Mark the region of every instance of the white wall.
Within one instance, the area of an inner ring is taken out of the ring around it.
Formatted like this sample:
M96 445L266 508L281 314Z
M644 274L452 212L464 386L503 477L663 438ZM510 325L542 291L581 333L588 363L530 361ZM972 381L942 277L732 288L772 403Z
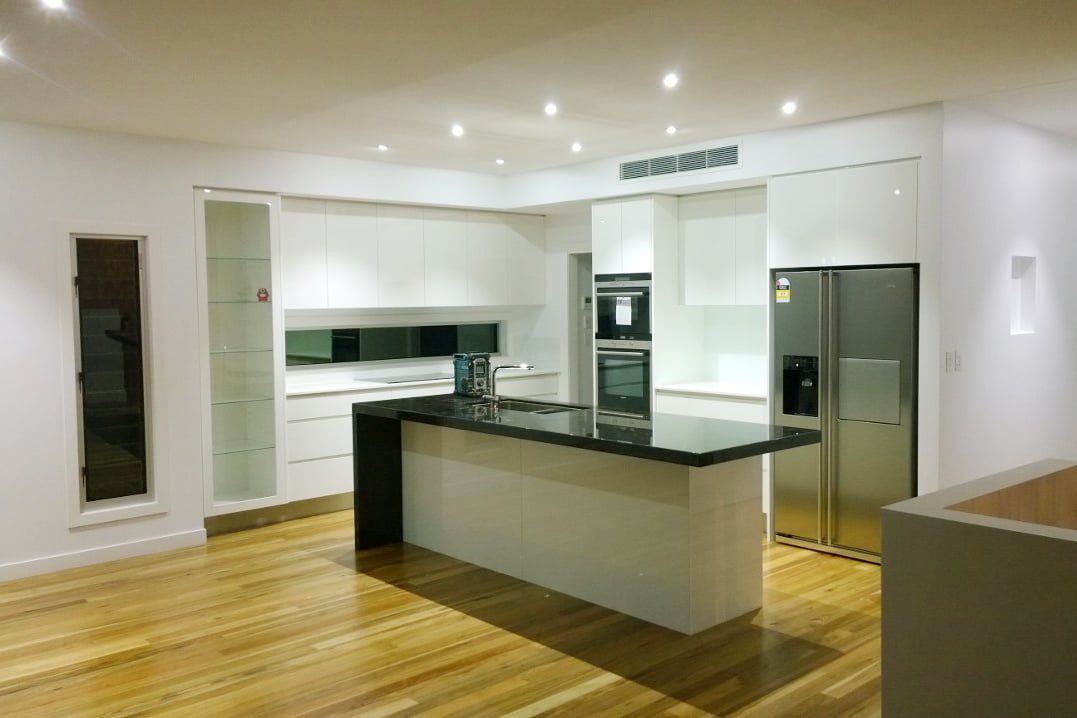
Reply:
M193 189L195 185L426 204L499 208L503 203L503 180L499 177L276 152L268 152L0 122L0 215L5 219L0 244L0 330L6 340L0 359L3 406L0 416L0 579L204 541L201 460L200 391ZM147 233L147 282L152 366L153 475L170 502L166 514L73 529L68 525L68 492L75 490L76 463L72 317L67 232Z
M545 359L555 361L561 372L559 379L559 397L563 400L570 400L576 380L574 373L576 366L571 337L575 336L577 313L568 305L572 278L569 255L575 253L591 253L591 211L589 205L585 204L568 211L551 214L546 217L546 303L534 325L535 341L532 345L534 353L523 358L533 363Z
M944 130L943 225L941 311L942 350L961 353L961 371L944 373L941 389L941 438L940 485L948 486L1048 457L1077 459L1077 281L1077 142L953 105L946 105ZM1011 257L1017 255L1036 257L1035 334L1010 335Z

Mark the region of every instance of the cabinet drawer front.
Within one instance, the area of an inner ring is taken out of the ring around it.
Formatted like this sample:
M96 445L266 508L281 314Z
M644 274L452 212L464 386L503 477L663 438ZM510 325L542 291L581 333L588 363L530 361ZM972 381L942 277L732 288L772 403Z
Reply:
M289 423L286 428L288 452L287 457L289 462L304 461L312 459L352 454L352 420L350 416L325 419Z
M346 392L288 397L286 405L286 416L288 421L295 421L351 415L351 405L356 402L382 400L391 398L391 393L387 388L369 391L355 392Z
M453 387L450 382L442 384L428 384L404 387L396 387L391 390L391 398L399 398L429 396L453 393Z
M531 376L523 375L512 377L499 377L497 383L498 393L502 395L522 397L536 397L546 395L557 395L558 389L558 379L557 375Z
M351 455L331 458L288 464L288 495L290 500L294 501L334 495L353 491L353 464Z

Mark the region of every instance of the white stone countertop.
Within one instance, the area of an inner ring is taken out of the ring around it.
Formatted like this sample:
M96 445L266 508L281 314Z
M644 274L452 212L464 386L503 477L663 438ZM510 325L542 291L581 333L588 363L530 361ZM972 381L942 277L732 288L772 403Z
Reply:
M372 391L427 385L438 386L442 385L451 390L453 383L452 377L432 379L400 380L409 375L419 377L439 373L435 371L421 371L412 369L399 371L383 376L357 376L344 373L337 373L329 375L299 376L286 376L286 396L296 396L327 393ZM498 379L513 377L556 375L557 371L548 369L538 370L505 369L498 373ZM388 381L391 377L396 380ZM440 372L446 374L451 372Z
M656 391L660 393L688 395L706 398L720 398L749 399L765 401L767 397L766 386L726 382L695 382L676 384L660 385L656 387Z

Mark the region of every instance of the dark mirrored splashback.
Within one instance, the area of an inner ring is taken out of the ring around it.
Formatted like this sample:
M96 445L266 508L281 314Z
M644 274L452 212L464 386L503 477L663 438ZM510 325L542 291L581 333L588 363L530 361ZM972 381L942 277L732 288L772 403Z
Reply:
M285 332L286 360L287 366L435 357L448 357L457 352L480 352L497 353L499 349L499 323L486 323L380 327L289 330Z

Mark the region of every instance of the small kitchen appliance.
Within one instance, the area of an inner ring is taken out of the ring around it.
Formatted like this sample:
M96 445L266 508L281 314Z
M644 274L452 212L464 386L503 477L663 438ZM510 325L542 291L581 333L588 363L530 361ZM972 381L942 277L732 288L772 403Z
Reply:
M489 353L469 352L453 354L454 374L454 390L457 395L472 397L482 397L488 394L490 379L490 366Z

